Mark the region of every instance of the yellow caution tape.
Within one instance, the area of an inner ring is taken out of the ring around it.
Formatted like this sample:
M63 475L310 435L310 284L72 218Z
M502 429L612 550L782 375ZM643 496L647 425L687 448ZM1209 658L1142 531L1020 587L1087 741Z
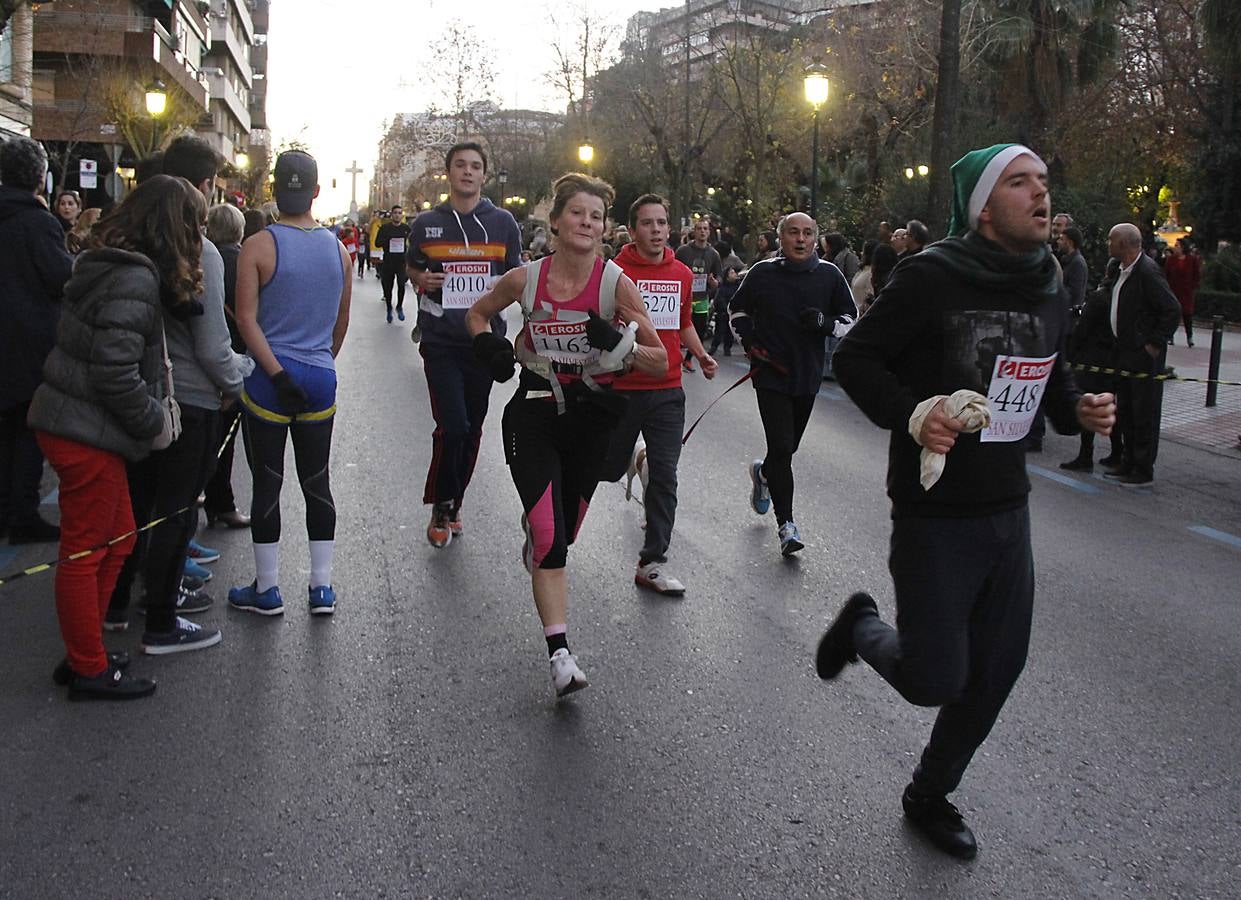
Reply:
M193 508L194 503L171 513L155 519L133 530L115 537L98 546L76 552L63 558L41 563L24 569L0 580L0 587L9 584L22 578L48 571L66 562L81 559L96 553L102 552L108 548L131 537L151 529ZM234 419L217 452L217 460L221 456L225 448L235 433L241 420L240 411Z

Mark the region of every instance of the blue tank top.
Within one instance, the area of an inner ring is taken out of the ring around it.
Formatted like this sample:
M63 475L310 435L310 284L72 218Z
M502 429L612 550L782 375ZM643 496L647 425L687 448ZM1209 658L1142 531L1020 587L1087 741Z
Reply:
M320 227L309 230L277 223L267 227L276 245L276 266L271 279L260 288L257 321L274 354L309 365L334 369L334 360L331 353L332 332L338 316L343 285L343 270L337 238L327 229Z

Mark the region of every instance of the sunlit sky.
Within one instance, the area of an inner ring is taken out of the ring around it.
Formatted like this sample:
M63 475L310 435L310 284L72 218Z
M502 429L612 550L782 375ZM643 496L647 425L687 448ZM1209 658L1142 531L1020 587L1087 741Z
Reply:
M347 211L350 200L350 177L347 170L355 159L363 172L357 179L358 203L365 204L377 146L386 122L398 113L422 111L437 100L434 39L453 21L477 35L483 52L488 52L496 78L493 100L507 108L563 110L567 100L550 85L547 74L554 66L553 35L547 3L510 0L366 0L346 4L335 0L272 0L269 25L268 116L274 148L290 138L304 141L319 161L321 193L315 212L324 216ZM599 20L615 26L615 44L622 37L625 23L634 12L676 5L672 0L635 0L625 3L579 0L556 8L556 18L571 22L583 7Z

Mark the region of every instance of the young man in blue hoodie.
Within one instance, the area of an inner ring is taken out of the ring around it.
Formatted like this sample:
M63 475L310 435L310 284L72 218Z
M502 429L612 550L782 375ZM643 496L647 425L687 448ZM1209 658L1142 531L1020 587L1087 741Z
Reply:
M460 507L476 461L492 383L491 373L473 355L471 337L464 327L465 313L501 274L520 265L521 233L513 216L480 196L487 172L487 156L479 143L469 142L453 145L446 155L449 201L419 215L411 226L406 261L410 277L422 296L418 317L425 374L436 428L433 433L433 450L423 500L433 508L426 536L433 547L444 548L462 531ZM501 316L491 320L492 332L503 337L507 329Z

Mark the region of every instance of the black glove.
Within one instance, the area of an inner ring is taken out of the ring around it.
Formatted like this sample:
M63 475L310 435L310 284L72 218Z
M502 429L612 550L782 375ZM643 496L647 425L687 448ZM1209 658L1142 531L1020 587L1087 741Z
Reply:
M305 391L292 377L287 371L282 369L270 379L276 391L277 399L283 413L293 417L304 411L309 402L309 398Z
M489 369L492 378L498 383L504 383L514 375L515 358L513 348L509 341L489 331L484 331L475 336L472 345L473 354Z
M622 334L613 327L610 322L603 320L594 310L590 310L586 329L587 341L591 347L604 351L610 351L618 345L622 338Z
M810 307L806 307L798 312L798 322L803 329L810 332L822 334L825 329L825 316L821 309Z

